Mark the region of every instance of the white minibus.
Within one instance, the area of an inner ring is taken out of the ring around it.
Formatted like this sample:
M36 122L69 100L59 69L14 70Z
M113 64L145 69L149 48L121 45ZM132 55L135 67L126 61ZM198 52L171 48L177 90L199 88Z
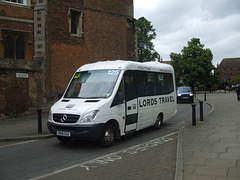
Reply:
M48 125L49 131L57 136L58 140L62 142L66 142L74 139L97 140L102 147L108 147L112 145L116 139L120 139L124 135L152 126L154 129L158 129L164 121L174 116L177 112L176 105L176 92L174 70L172 66L167 64L156 62L146 62L142 63L131 61L115 60L117 61L103 61L84 65L79 68L73 76L61 99L52 106L49 114Z

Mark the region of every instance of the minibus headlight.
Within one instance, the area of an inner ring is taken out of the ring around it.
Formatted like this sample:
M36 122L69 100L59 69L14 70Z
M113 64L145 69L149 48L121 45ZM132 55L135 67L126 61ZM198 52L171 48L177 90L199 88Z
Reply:
M53 121L53 117L51 109L49 112L48 121Z
M178 96L181 96L181 94L178 94Z
M190 96L193 96L193 94L190 94Z
M84 115L81 121L79 122L83 123L88 122L93 122L95 119L99 111L100 110L94 110L96 111L92 111Z

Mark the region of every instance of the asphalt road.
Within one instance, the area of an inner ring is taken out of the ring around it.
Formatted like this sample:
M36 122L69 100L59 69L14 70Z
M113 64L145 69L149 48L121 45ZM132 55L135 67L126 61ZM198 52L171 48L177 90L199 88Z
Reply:
M154 160L152 156L160 147L161 155L157 163L163 167L167 167L168 171L164 168L160 168L156 167L159 174L168 176L167 178L173 179L175 170L176 146L178 129L191 120L192 109L190 104L178 104L178 112L175 117L165 122L162 128L158 130L153 130L150 128L137 132L116 142L111 148L100 148L96 142L84 141L77 141L66 144L62 144L55 138L20 143L9 146L4 146L0 148L0 177L4 179L28 179L40 177L39 179L60 179L58 178L65 179L63 174L67 175L66 179L98 179L95 173L106 175L106 166L100 168L95 171L86 171L86 168L81 168L82 173L78 174L80 170L75 169L85 163L92 162L99 158L111 156L113 154L119 156L121 155L121 161L115 161L111 163L106 163L113 174L109 173L107 177L111 177L117 172L115 170L122 169L119 167L125 167L125 170L120 172L112 179L122 179L124 174L131 174L133 165L137 169L147 168L145 166L141 167L141 163L147 162L151 159ZM155 140L157 145L156 149L148 148L138 152L135 156L128 157L128 154L120 154L134 147L143 147ZM207 113L211 108L204 104L204 112ZM126 165L130 163L127 161L131 159L131 167L127 168ZM146 157L141 159L142 162L135 161L140 160L137 156ZM134 175L144 176L140 175L136 171ZM164 143L158 143L158 141L162 141ZM73 172L78 172L77 176ZM128 179L129 175L123 179ZM145 153L141 154L142 151Z

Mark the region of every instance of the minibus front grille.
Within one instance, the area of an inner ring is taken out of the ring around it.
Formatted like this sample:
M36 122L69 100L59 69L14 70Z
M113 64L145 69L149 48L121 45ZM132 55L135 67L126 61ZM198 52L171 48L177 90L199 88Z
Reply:
M80 115L64 114L53 114L53 119L55 122L64 123L75 123L79 120L80 116Z

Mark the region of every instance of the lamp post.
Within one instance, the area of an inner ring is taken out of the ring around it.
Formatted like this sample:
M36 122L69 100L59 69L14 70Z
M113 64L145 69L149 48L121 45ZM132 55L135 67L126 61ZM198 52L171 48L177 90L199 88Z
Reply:
M205 83L205 90L204 97L204 101L206 101L206 90L207 92L206 88L207 88Z

